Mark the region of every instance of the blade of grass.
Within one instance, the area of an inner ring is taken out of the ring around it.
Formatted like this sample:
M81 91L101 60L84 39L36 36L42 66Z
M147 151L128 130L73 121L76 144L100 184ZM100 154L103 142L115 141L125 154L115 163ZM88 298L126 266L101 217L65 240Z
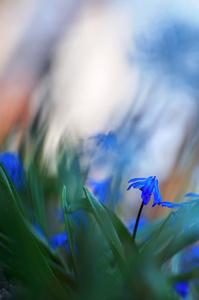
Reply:
M39 175L36 170L35 166L33 162L31 162L27 173L28 175L28 180L29 196L30 200L31 198L32 206L36 214L37 222L38 220L40 226L46 231L46 222L45 203L44 198L42 190L40 183Z
M73 263L74 271L77 282L79 282L79 275L77 258L75 248L74 228L74 223L71 216L66 213L67 209L66 189L66 188L64 185L62 192L62 207L64 215L65 225L68 237L69 247L70 247L71 255Z

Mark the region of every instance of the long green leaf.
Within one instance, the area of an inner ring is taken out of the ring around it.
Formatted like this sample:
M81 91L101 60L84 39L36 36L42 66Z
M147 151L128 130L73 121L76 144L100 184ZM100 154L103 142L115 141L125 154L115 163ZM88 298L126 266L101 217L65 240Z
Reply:
M34 209L34 211L36 214L37 222L38 220L39 224L42 228L42 229L46 230L46 222L45 203L44 198L40 182L39 178L39 174L38 174L34 164L35 163L31 162L27 173L28 175L28 183L29 193L29 197L31 200L31 204Z
M162 250L158 255L158 259L160 259L165 258L162 260L162 264L163 263L179 252L183 249L187 247L192 244L193 244L199 240L199 232L198 230L199 226L199 222L195 223L197 224L191 225L193 226L189 228L186 233L182 233L176 237L171 246L168 250L168 251L165 255L165 249Z
M55 276L38 246L36 241L26 224L27 220L23 214L24 209L18 199L15 198L16 193L10 184L6 174L0 166L0 229L1 233L11 239L13 244L11 250L15 255L16 258L12 267L20 274L24 274L26 283L35 293L40 292L45 295L47 290L49 292L53 295L63 300L66 294L61 285Z
M108 215L119 237L121 242L125 244L126 243L132 244L131 235L124 224L123 223L111 209L106 206L102 204L101 204ZM93 212L90 204L87 199L88 198L81 198L79 199L75 199L71 204L67 206L67 213L72 213L82 209L87 211L91 213Z
M62 207L64 215L65 225L68 237L68 240L72 258L74 270L77 281L79 281L79 275L77 258L75 248L75 244L74 229L75 225L73 220L71 216L67 214L66 215L67 208L66 189L66 188L64 185L62 192Z
M98 224L102 231L104 236L108 243L122 271L127 270L126 265L126 258L124 250L120 240L116 231L106 211L99 201L98 201L86 187L84 187L84 189L85 195L91 210Z

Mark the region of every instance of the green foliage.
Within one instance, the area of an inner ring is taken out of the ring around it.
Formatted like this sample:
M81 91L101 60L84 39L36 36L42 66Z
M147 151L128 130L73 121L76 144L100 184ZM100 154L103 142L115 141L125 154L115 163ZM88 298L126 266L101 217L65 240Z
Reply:
M61 162L58 168L59 176L49 177L50 187L46 184L49 176L39 169L31 162L27 174L27 191L19 195L8 176L2 165L0 165L0 264L7 278L16 278L21 288L21 299L70 299L74 300L87 299L175 299L174 283L185 280L193 280L199 278L199 270L198 266L187 272L181 273L176 262L177 255L199 239L198 223L199 205L197 201L175 212L171 212L166 218L152 222L142 230L139 230L136 239L136 244L132 243L132 238L127 228L114 211L99 202L89 190L85 187L80 179L82 175L77 155L67 155ZM70 252L63 247L54 251L49 242L49 223L55 221L52 216L48 216L47 211L50 197L56 204L61 200L64 217L64 227L67 233ZM79 224L74 216L78 213L82 214L86 220L86 224ZM37 221L45 233L44 238L35 228L35 221ZM59 187L63 186L61 197ZM197 288L194 284L193 296Z

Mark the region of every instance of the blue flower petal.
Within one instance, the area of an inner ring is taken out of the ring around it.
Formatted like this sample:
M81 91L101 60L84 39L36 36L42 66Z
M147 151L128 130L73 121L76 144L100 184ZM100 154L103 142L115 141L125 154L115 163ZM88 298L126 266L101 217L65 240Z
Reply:
M88 184L93 188L93 192L100 202L106 205L110 204L109 202L110 198L114 195L114 192L111 187L112 181L111 177L106 179L101 181L97 181L92 179L88 179ZM122 199L122 195L121 190L118 190L117 194L115 196L115 200L113 206L121 199ZM129 189L131 188L130 186Z
M147 205L149 202L151 197L150 193L149 195L144 195L144 197L142 198L145 205Z
M199 194L193 193L189 193L184 196L185 197L198 197L199 199Z
M131 179L127 182L129 183L138 181L145 180L146 182L147 178L134 178L132 179Z
M147 180L145 185L142 191L143 197L144 197L152 193L154 186L154 182L156 177L154 175L153 177L149 177L149 179Z
M100 181L98 181L91 179L88 180L88 184L93 188L93 192L96 197L98 198L99 202L103 203L107 202L110 197L111 191L110 192L111 182L111 178L107 178L107 179Z
M143 188L146 183L145 181L140 181L138 182L132 183L133 187L136 188Z
M131 187L136 188L138 188L142 190L141 198L142 198L145 205L146 205L149 203L151 196L152 192L154 195L154 202L153 206L155 206L157 204L159 205L162 201L162 197L159 190L158 179L157 181L156 176L151 176L148 178L134 178L129 180L128 183L131 183L127 190L130 190Z
M127 189L127 191L131 189L132 186L133 188L133 184L131 184Z
M170 208L177 209L181 207L182 207L183 203L175 203L169 202L163 201L165 202L161 202L162 207L166 207Z
M184 298L188 296L189 292L189 282L187 281L183 281L185 282L180 282L176 284L175 285L174 287L177 292L183 297L184 297Z
M118 146L116 134L112 131L110 131L107 135L105 134L100 133L96 135L89 137L96 140L96 144L97 146L101 146L105 151L110 150L118 150Z
M63 232L52 237L49 242L50 242L51 245L52 243L52 248L55 249L58 247L60 247L64 245L64 244L68 242L68 236L66 231Z
M154 185L153 193L154 197L154 203L152 207L153 207L157 204L158 206L162 201L162 197L159 190L158 180L156 178Z
M24 170L22 162L19 155L17 153L13 152L3 152L5 153L0 153L0 161L4 167L8 175L13 182L15 186L18 190L20 190L24 188L24 180L25 182Z

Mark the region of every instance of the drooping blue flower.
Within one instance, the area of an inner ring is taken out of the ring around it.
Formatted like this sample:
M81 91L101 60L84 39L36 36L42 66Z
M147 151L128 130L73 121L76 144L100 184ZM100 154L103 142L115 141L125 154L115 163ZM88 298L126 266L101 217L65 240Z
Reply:
M151 206L154 207L157 203L157 205L161 204L162 200L162 197L159 190L159 185L156 176L151 176L147 178L134 178L128 181L128 183L131 183L127 190L130 190L132 186L134 188L138 188L142 191L141 198L142 198L145 205L147 205L149 202L152 194L153 192L154 198L154 204Z
M118 150L118 146L116 134L112 131L110 131L107 135L105 134L100 133L96 135L91 137L92 138L96 140L96 145L102 147L105 151L110 150Z
M22 162L19 155L17 153L11 152L3 152L5 153L0 153L0 161L4 167L8 175L13 182L15 186L18 190L20 190L24 188L24 170Z
M179 293L182 297L186 298L188 296L189 292L189 282L187 281L182 281L184 282L180 282L176 284L175 285L174 287L177 293Z

